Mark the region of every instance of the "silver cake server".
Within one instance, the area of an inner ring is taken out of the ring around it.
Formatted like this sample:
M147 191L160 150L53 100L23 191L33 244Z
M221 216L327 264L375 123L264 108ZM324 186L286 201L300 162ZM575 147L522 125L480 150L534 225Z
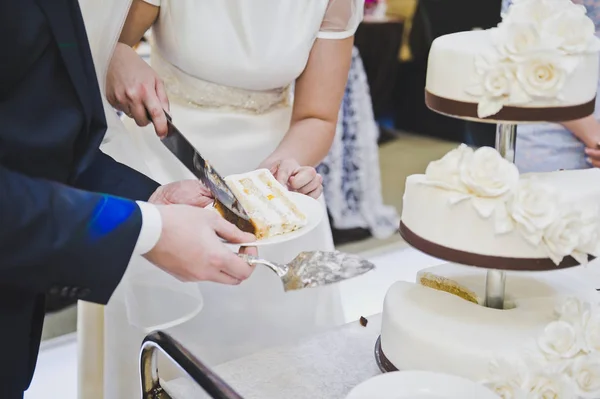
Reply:
M314 251L310 252L302 252L294 259L289 263L285 265L277 264L273 262L244 254L239 254L239 256L251 265L265 265L280 277L286 292L306 288L318 287L343 281L363 274L375 268L374 264L356 255L335 251L331 252L319 251Z
M178 159L181 163L197 177L212 193L217 203L222 204L226 209L245 221L250 224L250 218L239 201L218 172L211 166L174 125L169 114L165 112L167 118L168 132L166 136L161 141Z

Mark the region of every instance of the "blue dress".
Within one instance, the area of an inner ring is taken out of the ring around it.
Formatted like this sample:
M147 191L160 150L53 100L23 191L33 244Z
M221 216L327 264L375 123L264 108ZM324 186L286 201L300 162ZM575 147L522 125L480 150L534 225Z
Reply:
M515 162L521 173L532 172L548 172L560 169L581 169L592 167L586 160L585 147L583 143L562 125L554 123L544 123L542 124L523 124L518 126L517 131L516 156ZM583 4L586 8L589 16L596 25L596 33L600 33L600 0L575 0L574 3ZM596 97L596 106L594 116L600 121L600 114L599 97ZM502 9L504 13L513 0L503 0Z

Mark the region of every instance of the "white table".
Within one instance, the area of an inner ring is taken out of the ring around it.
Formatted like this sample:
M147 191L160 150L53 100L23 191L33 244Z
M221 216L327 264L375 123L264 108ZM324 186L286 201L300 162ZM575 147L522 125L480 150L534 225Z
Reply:
M380 373L374 358L374 349L381 325L381 314L368 317L368 324L363 328L358 321L347 324L339 328L307 338L295 345L267 350L217 366L214 371L246 399L343 399L353 387ZM385 293L391 284L398 280L413 281L418 271L445 262L427 256L411 248L401 252L371 259L378 265L379 272L368 274L363 278L344 282L342 288L357 303L349 303L354 310L350 316L361 316L355 313L373 308L373 302L382 303ZM190 380L183 378L162 384L174 399L208 398L206 394ZM584 273L590 281L597 281L600 287L600 260L596 260L592 267L578 267L570 269L576 273ZM359 293L359 286L364 292ZM381 312L380 306L377 311Z
M380 373L374 358L374 346L380 331L381 315L367 317L368 323L365 328L357 321L328 332L306 339L295 346L271 349L218 366L214 371L246 399L319 399L343 399L354 386ZM164 384L165 388L173 398L180 399L209 397L189 379L181 378Z

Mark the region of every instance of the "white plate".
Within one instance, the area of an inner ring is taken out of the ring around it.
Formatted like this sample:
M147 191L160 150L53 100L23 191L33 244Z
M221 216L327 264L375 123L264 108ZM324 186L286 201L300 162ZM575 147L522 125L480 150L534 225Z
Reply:
M445 374L422 371L398 371L380 375L370 379L354 388L345 399L468 399L501 399L496 394L483 386L463 378Z
M324 207L319 201L311 197L295 192L290 192L292 199L300 211L306 215L308 223L303 227L295 231L255 241L256 242L237 244L230 244L237 246L255 246L257 247L278 244L296 239L303 236L313 230L322 220L324 216Z

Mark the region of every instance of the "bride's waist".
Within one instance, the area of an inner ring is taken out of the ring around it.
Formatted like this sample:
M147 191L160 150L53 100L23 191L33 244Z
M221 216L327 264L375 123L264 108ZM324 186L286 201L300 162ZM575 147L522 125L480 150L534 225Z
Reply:
M160 56L154 47L151 57L151 65L164 82L170 101L195 108L202 108L216 110L222 109L257 114L263 114L277 108L289 105L291 101L291 93L290 86L270 90L260 91L250 90L223 85L200 79L183 71Z

